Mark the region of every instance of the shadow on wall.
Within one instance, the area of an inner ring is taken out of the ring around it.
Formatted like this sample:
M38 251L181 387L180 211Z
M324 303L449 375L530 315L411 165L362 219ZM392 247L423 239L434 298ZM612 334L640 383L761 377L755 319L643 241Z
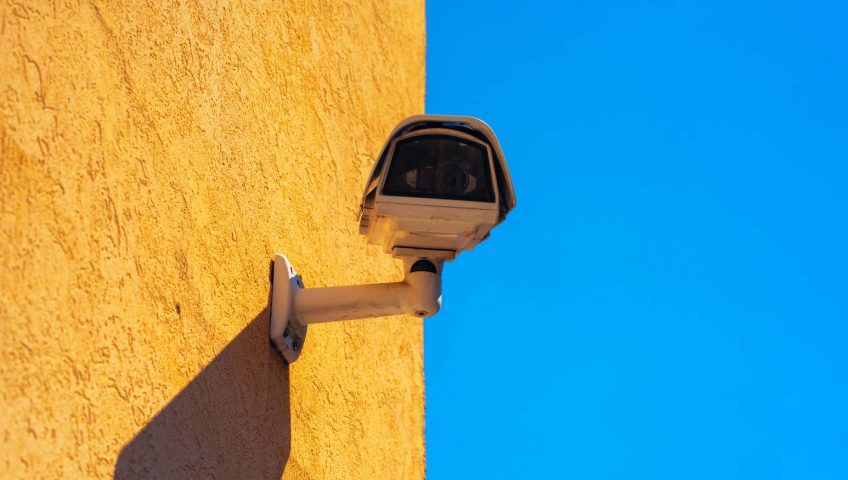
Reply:
M199 478L234 479L281 479L290 454L291 441L289 382L289 368L268 340L269 312L267 307L169 403L121 451L115 466L114 478L122 480L144 478L168 479Z

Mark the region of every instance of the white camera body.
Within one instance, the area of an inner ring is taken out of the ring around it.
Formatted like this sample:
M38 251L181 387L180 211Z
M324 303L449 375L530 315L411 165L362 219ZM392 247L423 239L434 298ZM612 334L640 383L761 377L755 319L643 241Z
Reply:
M502 221L515 205L515 197L502 150L492 130L482 121L469 117L426 115L417 115L404 120L394 130L382 150L366 187L360 210L360 233L366 236L369 243L383 246L385 252L396 256L452 260L463 250L469 250L488 237L491 229Z

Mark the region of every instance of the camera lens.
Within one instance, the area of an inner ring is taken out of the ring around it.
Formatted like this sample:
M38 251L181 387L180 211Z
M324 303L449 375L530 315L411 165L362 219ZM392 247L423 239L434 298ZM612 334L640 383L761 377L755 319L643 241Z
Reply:
M382 192L385 195L492 202L494 197L489 168L489 157L481 144L440 134L418 136L398 142L393 154Z
M468 182L468 176L463 167L457 163L451 162L439 165L435 173L435 189L437 193L451 195L460 195L464 193Z

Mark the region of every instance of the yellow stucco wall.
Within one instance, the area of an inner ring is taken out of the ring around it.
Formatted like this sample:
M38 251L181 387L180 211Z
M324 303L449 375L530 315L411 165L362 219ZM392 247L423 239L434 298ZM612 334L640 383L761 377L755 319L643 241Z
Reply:
M400 265L358 236L356 219L359 195L380 146L396 121L424 109L424 4L418 1L258 2L220 1L129 2L24 0L0 5L0 337L0 435L0 478L135 478L140 475L185 478L279 478L413 478L424 477L424 399L421 321L408 317L312 326L301 360L287 368L267 341L268 271L273 252L286 253L310 287L401 279Z

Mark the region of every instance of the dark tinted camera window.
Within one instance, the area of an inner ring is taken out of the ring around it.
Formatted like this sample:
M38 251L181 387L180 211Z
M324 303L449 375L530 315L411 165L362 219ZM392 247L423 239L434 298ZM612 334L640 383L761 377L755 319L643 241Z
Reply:
M494 198L488 157L484 148L476 143L463 141L452 137L431 135L416 137L398 143L395 149L389 172L382 193L386 195L390 195L493 202Z

